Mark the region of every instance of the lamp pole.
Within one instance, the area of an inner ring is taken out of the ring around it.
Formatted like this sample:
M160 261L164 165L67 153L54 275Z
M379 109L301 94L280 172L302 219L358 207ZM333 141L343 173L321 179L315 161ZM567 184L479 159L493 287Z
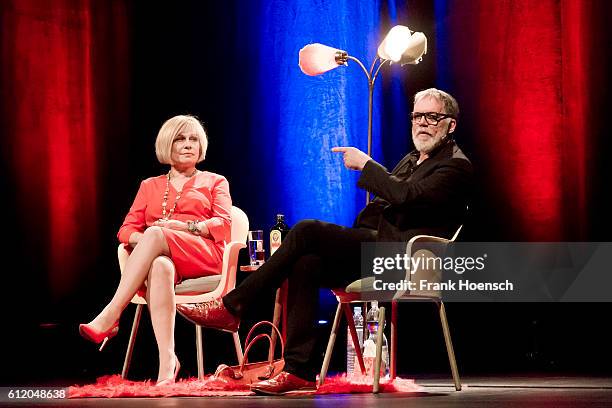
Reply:
M345 64L349 60L356 62L366 76L368 83L368 117L367 140L367 152L368 156L372 157L372 138L373 116L373 95L375 82L382 66L391 60L383 59L378 56L375 58L368 71L362 62L355 57L349 55L345 52L341 51L337 53L336 60L339 63ZM366 190L366 206L370 201L370 192Z

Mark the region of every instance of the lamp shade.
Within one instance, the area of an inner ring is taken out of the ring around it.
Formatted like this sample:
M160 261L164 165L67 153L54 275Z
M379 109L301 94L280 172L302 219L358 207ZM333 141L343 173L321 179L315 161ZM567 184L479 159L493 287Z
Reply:
M422 60L422 56L427 53L427 39L425 35L421 32L414 32L410 38L408 42L408 46L405 51L404 51L400 60L400 65L411 64L418 64Z
M341 50L337 49L318 43L305 45L299 52L299 66L303 73L310 76L314 76L322 74L343 64L342 55L346 56L346 52Z
M397 25L390 30L378 48L378 56L383 59L390 60L394 62L400 62L402 65L407 64L417 64L422 59L422 55L426 53L427 44L427 40L424 34L420 32L413 33L408 27L401 25Z

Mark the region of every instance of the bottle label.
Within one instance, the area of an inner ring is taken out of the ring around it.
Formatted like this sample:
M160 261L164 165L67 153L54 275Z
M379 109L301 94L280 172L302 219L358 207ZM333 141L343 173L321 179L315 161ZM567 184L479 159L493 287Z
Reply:
M280 247L282 239L281 231L275 229L270 232L270 253L271 255Z

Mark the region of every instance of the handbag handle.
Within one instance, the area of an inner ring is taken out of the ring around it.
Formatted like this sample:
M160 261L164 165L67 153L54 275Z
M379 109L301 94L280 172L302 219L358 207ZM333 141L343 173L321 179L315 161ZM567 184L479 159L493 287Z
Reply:
M254 330L258 327L262 325L268 325L272 327L276 333L281 345L281 355L284 356L284 341L281 334L279 330L272 322L266 321L260 321L253 326L248 333L245 342L246 345L242 363L241 363L239 372L242 373L244 367L248 360L248 354L253 344L262 338L267 338L270 344L272 344L271 336L265 333L261 333L256 336L251 340L252 335ZM272 365L272 360L268 362Z

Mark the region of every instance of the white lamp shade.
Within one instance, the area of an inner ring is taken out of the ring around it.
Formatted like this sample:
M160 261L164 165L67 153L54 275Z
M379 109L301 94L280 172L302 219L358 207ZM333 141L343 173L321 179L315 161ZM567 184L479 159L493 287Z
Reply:
M418 64L422 60L422 56L427 53L427 39L425 35L421 32L413 33L408 42L408 46L402 55L400 62L402 65L407 64Z
M381 58L397 62L401 59L402 54L407 47L411 34L410 30L408 27L401 25L396 25L387 34L383 41L378 48L378 54Z
M383 41L378 48L378 56L383 59L390 60L394 62L401 62L401 64L416 64L422 59L422 55L426 53L427 44L427 40L424 34L420 32L412 33L408 27L401 25L397 25L390 30Z
M305 45L299 52L299 66L303 73L310 76L316 76L324 73L339 66L338 62L336 60L337 53L343 51L318 43Z

